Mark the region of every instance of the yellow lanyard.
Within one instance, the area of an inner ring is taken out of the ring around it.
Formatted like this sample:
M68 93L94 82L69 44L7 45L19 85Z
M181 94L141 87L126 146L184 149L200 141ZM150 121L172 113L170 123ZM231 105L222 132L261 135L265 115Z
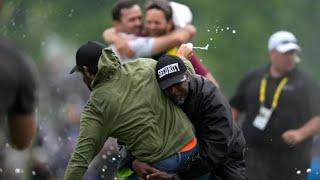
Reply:
M274 109L278 106L279 98L283 88L287 82L288 80L288 78L286 77L282 79L277 88L273 97L272 104L271 108ZM265 76L261 81L260 86L259 97L259 101L261 105L265 103L266 95L267 84L267 80Z

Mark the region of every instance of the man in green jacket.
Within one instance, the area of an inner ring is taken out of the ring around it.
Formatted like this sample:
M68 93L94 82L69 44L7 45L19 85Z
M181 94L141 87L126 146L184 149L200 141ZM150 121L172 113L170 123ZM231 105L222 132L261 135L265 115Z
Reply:
M81 117L80 132L74 152L69 162L65 175L65 179L81 179L85 172L89 164L94 157L101 149L108 137L113 137L126 144L128 149L136 159L151 163L155 163L165 159L179 152L191 141L195 138L192 125L187 117L180 108L176 107L169 99L165 97L158 86L155 74L156 61L151 59L139 59L123 65L120 64L119 60L111 50L93 42L89 42L79 48L76 55L76 66L70 73L77 71L81 73L84 82L91 91L90 98L83 111Z

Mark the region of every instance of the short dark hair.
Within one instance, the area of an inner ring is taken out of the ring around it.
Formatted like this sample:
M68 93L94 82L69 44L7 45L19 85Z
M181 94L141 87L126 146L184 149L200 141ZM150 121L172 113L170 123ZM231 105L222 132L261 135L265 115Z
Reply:
M172 13L173 15L172 9L168 1L166 0L150 0L148 1L147 2L145 7L145 11L147 11L151 9L157 9L162 11L165 15L167 21L173 20L172 19L172 15L173 17Z
M133 7L134 5L138 5L138 3L134 0L119 0L113 5L112 10L112 16L113 20L120 20L121 18L121 10L123 9L127 9Z

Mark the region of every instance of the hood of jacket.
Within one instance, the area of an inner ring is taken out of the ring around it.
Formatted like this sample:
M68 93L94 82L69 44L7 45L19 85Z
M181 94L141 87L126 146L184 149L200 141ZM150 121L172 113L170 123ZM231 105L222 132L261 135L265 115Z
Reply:
M91 84L91 88L97 87L96 86L101 83L108 81L114 78L121 68L121 64L119 59L113 51L109 48L105 48L102 50L102 54L99 60L98 65L98 71L95 78L92 82Z

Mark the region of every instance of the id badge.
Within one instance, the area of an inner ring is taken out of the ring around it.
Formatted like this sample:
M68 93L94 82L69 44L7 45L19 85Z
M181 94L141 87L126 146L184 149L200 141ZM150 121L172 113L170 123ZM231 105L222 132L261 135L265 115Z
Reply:
M255 118L253 122L253 126L261 130L264 130L269 121L273 111L273 109L269 109L263 106L261 106L259 112L259 113Z

